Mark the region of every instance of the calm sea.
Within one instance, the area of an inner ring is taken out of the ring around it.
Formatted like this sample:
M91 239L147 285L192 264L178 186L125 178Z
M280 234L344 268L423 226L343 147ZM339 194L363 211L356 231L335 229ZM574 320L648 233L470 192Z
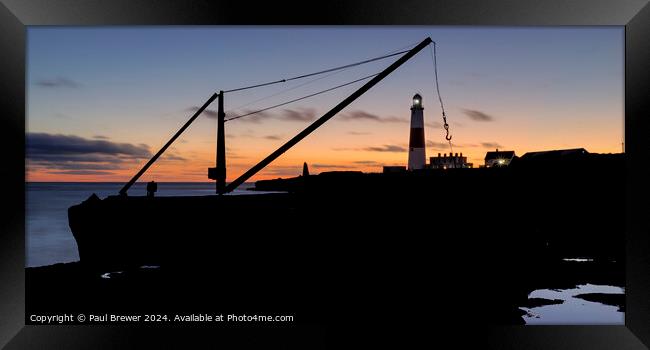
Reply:
M32 267L48 265L79 260L76 243L68 226L67 209L71 206L86 200L91 194L96 193L102 199L110 195L116 195L124 183L26 183L26 267ZM215 194L215 182L211 183L158 183L158 189L155 196L175 196L179 195L190 196L199 196ZM132 195L146 195L146 183L136 183L128 192ZM261 193L246 190L252 187L253 183L245 183L232 193L238 195Z

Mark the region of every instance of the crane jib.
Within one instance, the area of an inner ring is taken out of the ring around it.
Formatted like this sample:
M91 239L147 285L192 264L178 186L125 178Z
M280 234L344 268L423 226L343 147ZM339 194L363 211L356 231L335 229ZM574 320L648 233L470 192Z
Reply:
M428 37L415 47L406 53L400 58L345 99L329 111L283 145L232 182L226 186L225 191L227 193L232 191L251 177L261 170L315 130L330 119L344 108L355 100L380 81L420 51L425 47L434 42Z
M219 98L217 156L217 167L209 170L209 177L217 180L217 193L221 194L230 192L261 170L315 130L367 91L424 48L434 42L429 36L381 72L373 76L373 78L337 105L279 148L225 187L225 138L223 125L225 117L223 110L223 96L225 91L221 91L212 95L190 118L177 132L123 187L120 191L120 195L126 195L128 190L141 176L215 99ZM400 52L356 63L349 66L370 62L399 54ZM296 79L347 67L344 66L293 78ZM269 84L259 84L254 86L228 91L236 91ZM369 76L358 81L371 77Z

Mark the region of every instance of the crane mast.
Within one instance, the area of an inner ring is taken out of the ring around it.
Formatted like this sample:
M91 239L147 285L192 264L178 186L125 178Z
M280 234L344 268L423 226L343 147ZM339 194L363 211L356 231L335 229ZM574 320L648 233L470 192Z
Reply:
M318 128L367 91L427 46L434 42L429 36L385 69L376 75L369 81L307 127L280 147L229 184L226 185L225 121L224 102L224 90L212 95L190 118L177 132L142 168L120 191L120 195L126 195L128 190L140 177L189 126L214 100L218 98L216 163L216 167L208 169L208 177L216 181L216 193L220 195L231 192L265 167ZM271 84L271 83L258 85L260 86ZM227 91L236 91L240 89Z

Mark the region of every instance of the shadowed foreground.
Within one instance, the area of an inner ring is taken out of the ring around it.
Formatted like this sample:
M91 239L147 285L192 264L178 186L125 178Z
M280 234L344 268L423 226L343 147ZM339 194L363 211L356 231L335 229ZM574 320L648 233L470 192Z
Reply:
M392 175L337 173L298 178L290 193L248 196L151 198L137 197L113 197L102 200L92 199L70 209L70 224L80 249L81 263L27 269L27 312L124 312L293 314L298 324L320 325L336 334L351 331L422 327L438 324L523 324L519 307L525 305L528 293L536 288L574 286L582 277L593 283L622 284L624 192L621 156L550 166L514 166L502 169L457 169ZM597 262L575 268L560 260L566 257L593 257ZM104 272L124 271L108 279L100 277ZM160 269L139 269L143 265L160 265Z

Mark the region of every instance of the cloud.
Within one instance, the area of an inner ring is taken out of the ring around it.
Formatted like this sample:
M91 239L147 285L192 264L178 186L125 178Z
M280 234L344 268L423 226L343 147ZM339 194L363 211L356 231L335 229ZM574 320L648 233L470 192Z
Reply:
M101 135L94 135L93 138L95 139L104 140L108 140L109 138L109 137Z
M52 174L65 175L111 175L114 173L110 171L106 171L84 170L67 170L65 171L50 171L48 172Z
M494 117L491 116L483 112L475 110L463 109L462 108L463 113L464 113L471 119L475 121L485 122L494 121Z
M345 165L325 164L321 164L315 163L317 164L308 165L311 167L321 169L332 169L330 168L339 169L347 169L354 168L353 166Z
M229 159L247 159L251 157L239 155L234 153L230 154L231 153L227 153L226 158Z
M383 117L360 110L350 111L339 116L338 119L344 121L353 121L357 120L366 121L370 121L382 123L408 123L409 120L392 116L387 117Z
M265 112L261 112L261 113L248 116L245 117L241 119L238 119L238 122L247 122L257 124L261 123L261 122L266 120L271 119L271 115Z
M237 122L241 122L252 123L258 124L265 120L270 119L273 117L269 112L263 111L265 112L260 112L237 119ZM241 113L229 115L227 115L227 119L230 118L241 116L251 113L255 112L255 110L244 109Z
M449 143L445 142L436 142L429 140L427 140L426 143L426 147L435 149L436 150L445 150L449 148Z
M378 165L381 163L374 161L362 160L364 161L353 161L352 163L364 165Z
M360 148L332 148L332 150L337 151L358 151L381 152L393 152L397 153L402 152L407 152L408 148L406 144L399 144L395 145L372 146ZM432 148L436 150L446 150L450 148L448 142L435 142L427 139L426 144L426 148ZM356 161L352 163L359 164L376 164L374 165L383 164L374 161ZM452 143L453 148L459 145Z
M46 161L42 159L27 158L28 168L43 168L47 170L67 171L85 170L102 171L110 171L118 169L114 164L117 159L103 158L96 158L92 159L86 158L76 158L76 160L64 159L50 159Z
M36 85L47 88L78 88L82 86L81 84L72 80L62 77L58 77L54 79L43 79L36 81Z
M236 120L238 121L258 124L263 121L272 119L286 121L308 122L316 119L317 110L313 108L298 108L294 109L285 109L278 114L265 111L245 116L244 115L257 111L246 109L241 111L241 113L230 115L227 117L231 118L240 116L244 116Z
M479 144L484 148L495 149L500 147L504 147L503 146L495 142L483 142Z
M255 132L252 130L246 130L245 132L238 134L227 134L226 137L229 138L256 138Z
M410 120L404 119L406 118L402 118L391 116L387 117L385 117L381 119L381 122L390 123L410 123Z
M172 153L165 153L158 159L161 161L183 161L181 162L187 161L187 159L176 154Z
M28 133L26 138L27 150L28 155L68 155L91 154L120 155L127 156L133 158L147 158L151 156L148 146L144 144L136 145L125 143L117 143L104 140L90 140L78 136L70 135L39 133Z
M350 131L348 132L347 133L347 134L352 135L358 136L363 135L370 135L373 133L367 132L360 132L354 131Z
M218 115L218 112L213 110L209 109L206 108L202 113L203 114L210 118L215 119L217 119Z
M442 123L438 122L427 122L429 123L425 123L425 126L432 128L439 129L437 128L442 128Z
M369 147L363 148L364 151L377 152L406 152L407 148L397 145L384 145L380 147Z
M218 115L217 111L215 111L207 108L203 110L202 115L204 115L208 117L213 119L217 119ZM186 108L185 111L190 112L194 112L198 111L200 107L198 106L193 106Z
M355 110L341 115L337 117L339 120L346 121L369 121L381 123L410 123L410 119L392 116L382 117L378 115L359 110ZM433 128L442 128L442 123L436 121L434 122L426 122L425 126ZM349 134L354 135L363 135L366 133L353 132L349 132Z
M256 136L253 132L249 131L239 134L226 134L226 138L228 139L233 138L259 138L274 141L281 140L283 139L282 135L277 135L273 134L264 136Z
M367 120L380 122L381 118L377 115L365 112L366 111L357 110L351 112L345 113L339 116L339 120L343 120L347 121L352 120Z
M242 155L238 153L239 149L238 148L234 148L227 146L226 147L226 159L241 159L250 158ZM251 165L246 165L244 166L248 167ZM229 167L232 167L230 164Z
M313 108L299 108L295 109L285 109L279 114L273 114L267 111L257 112L251 109L245 109L238 113L229 113L226 115L226 119L242 116L243 117L237 119L237 121L257 124L265 120L274 119L288 121L296 121L303 122L315 120L316 116L317 110ZM209 118L214 119L218 118L218 112L207 108L201 113ZM197 106L192 106L185 109L188 112L196 112L200 108ZM255 114L247 115L247 114L256 112Z
M294 176L298 175L302 173L302 165L298 166L276 166L270 165L260 172L266 175L289 176Z
M139 162L152 156L148 145L144 144L117 143L101 139L87 139L79 136L42 133L27 133L26 138L26 157L29 169L43 171L54 174L83 175L92 175L109 174L114 170L133 166L134 162ZM184 158L170 151L162 156L161 161L185 161Z
M302 122L315 120L317 111L313 108L300 108L296 109L284 109L282 114L279 119L290 121L300 121Z

